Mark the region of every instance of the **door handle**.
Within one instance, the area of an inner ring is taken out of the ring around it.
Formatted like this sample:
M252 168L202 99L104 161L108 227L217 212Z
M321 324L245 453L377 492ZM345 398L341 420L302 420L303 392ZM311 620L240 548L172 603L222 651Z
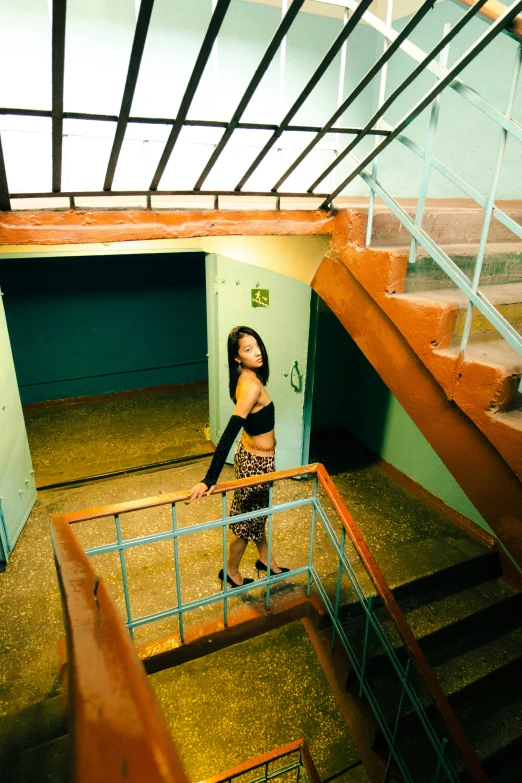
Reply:
M291 368L290 373L284 373L285 378L290 375L290 382L293 388L296 393L300 393L302 390L302 375L299 369L298 362L299 361L295 360L294 361Z

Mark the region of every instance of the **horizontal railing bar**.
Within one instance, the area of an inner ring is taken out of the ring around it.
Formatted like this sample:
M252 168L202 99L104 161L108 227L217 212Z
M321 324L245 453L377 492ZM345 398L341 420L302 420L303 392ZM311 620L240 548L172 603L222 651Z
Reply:
M256 580L252 583L248 583L232 589L228 589L225 596L225 592L221 591L206 597L184 603L179 607L174 607L134 619L125 623L130 630L156 621L183 614L190 611L222 601L225 597L229 598L237 595L259 587L266 587L267 584L273 584L308 572L308 565L297 569Z
M252 519L270 513L270 507L255 509L254 511L197 524L140 537L132 539L124 539L121 543L115 542L85 549L88 556L105 554L123 549L179 538L188 535L209 530ZM313 499L306 498L280 504L272 507L272 513L276 513L313 504Z
M473 781L487 783L488 780L479 762L474 749L464 732L409 626L380 569L369 550L365 540L325 468L320 463L317 472L320 483L333 506L348 534L371 580L378 592L388 613L401 637L416 668L438 709Z
M327 197L327 193L289 192L261 191L230 191L218 189L214 190L170 190L160 191L138 190L116 191L73 191L14 193L10 195L11 199L17 199L70 197L77 198L94 197L153 196L222 196L247 197L294 198L308 198L323 199Z
M75 112L64 112L62 118L95 121L118 122L118 115L110 115ZM52 118L52 110L34 110L0 107L0 115L15 116L43 117ZM173 125L177 119L173 118L153 118L136 116L129 118L128 124ZM197 120L185 119L183 126L225 128L229 125L226 121L208 120ZM280 126L276 124L247 122L239 122L236 129L251 130L258 130L277 131ZM321 126L299 125L290 125L284 127L284 132L311 132L315 133L321 130ZM361 128L351 127L333 127L327 132L331 134L360 134ZM373 129L369 135L387 135L389 131L382 129Z
M302 752L306 744L302 738L267 752L252 759L216 774L209 778L204 779L199 783L224 783L234 778L284 757L293 753L300 751ZM315 783L315 781L310 782Z
M182 502L189 499L188 490L137 500L130 501L57 515L52 518L63 519L70 524L141 510L148 508ZM317 473L320 463L312 463L307 465L246 478L217 484L212 494L216 495L223 492L229 492L239 488L243 488L269 482L283 480L305 475Z

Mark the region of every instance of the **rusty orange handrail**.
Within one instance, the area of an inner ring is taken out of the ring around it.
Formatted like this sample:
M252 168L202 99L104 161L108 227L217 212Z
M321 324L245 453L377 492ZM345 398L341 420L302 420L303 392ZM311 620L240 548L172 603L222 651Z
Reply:
M71 740L72 770L75 783L105 783L124 779L128 783L189 783L176 752L163 716L147 680L145 670L140 662L105 581L96 575L89 559L83 551L72 530L64 519L53 518L51 532L60 588L66 629L68 668L68 721Z
M449 734L460 754L472 779L478 783L488 783L488 778L477 757L474 748L465 734L439 683L434 674L389 587L379 567L373 557L362 534L356 524L324 466L320 465L317 472L320 483L334 507L372 582L407 649L410 657L437 707L446 725Z
M488 0L477 13L490 22L494 22L507 10L507 6L497 0ZM522 42L522 15L518 15L504 30L518 40ZM474 5L475 0L455 0L460 4L469 7Z
M215 487L214 494L266 482L287 479L300 475L315 474L337 513L369 576L408 652L423 682L439 711L449 734L463 761L468 772L475 783L488 783L488 778L483 769L449 702L426 659L371 552L326 469L320 462L301 467L219 484ZM182 501L188 499L188 492L178 492L140 500L127 502L80 511L52 517L52 525L58 525L63 536L69 524ZM80 548L73 533L69 530L76 547L86 557ZM126 634L123 622L117 615L122 632ZM126 641L131 648L130 640Z
M304 739L299 739L260 755L219 773L213 776L202 780L200 783L224 783L232 778L244 774L249 771L269 763L296 751L300 751L302 761L304 765L308 775L310 783L321 783L318 773L306 743Z

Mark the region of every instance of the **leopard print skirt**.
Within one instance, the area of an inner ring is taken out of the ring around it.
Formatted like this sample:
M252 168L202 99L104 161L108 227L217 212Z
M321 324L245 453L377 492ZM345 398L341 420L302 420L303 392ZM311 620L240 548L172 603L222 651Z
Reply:
M258 456L248 451L239 440L235 454L234 462L235 478L239 479L269 473L275 471L275 456ZM235 490L231 509L230 516L251 512L257 509L268 507L269 498L269 483L253 486ZM265 530L266 516L261 516L252 519L230 524L230 528L235 535L248 541L258 542L262 540Z

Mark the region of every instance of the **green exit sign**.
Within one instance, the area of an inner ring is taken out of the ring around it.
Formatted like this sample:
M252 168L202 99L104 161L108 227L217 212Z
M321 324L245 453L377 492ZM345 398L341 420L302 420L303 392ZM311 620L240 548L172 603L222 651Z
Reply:
M263 289L257 288L255 289L251 289L251 299L252 307L269 307L269 289Z

